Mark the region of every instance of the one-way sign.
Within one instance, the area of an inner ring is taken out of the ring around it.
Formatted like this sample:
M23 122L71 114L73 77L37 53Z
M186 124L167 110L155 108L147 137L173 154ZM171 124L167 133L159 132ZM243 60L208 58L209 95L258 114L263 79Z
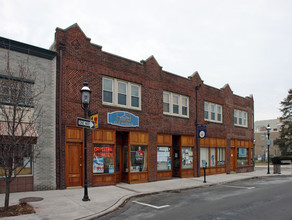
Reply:
M82 118L77 118L77 126L80 127L94 129L95 127L95 123L94 121Z

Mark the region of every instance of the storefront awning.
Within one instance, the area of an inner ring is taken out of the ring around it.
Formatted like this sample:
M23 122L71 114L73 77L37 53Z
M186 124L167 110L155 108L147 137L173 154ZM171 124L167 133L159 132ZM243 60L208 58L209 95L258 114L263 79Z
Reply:
M38 137L37 131L36 130L33 124L26 123L22 123L18 125L14 135L20 137ZM0 135L3 136L11 136L12 134L12 130L7 128L9 123L5 122L0 122Z

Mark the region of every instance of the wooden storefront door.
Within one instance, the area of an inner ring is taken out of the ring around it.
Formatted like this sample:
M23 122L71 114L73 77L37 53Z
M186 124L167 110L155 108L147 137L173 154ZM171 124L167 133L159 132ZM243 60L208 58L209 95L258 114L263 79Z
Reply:
M82 146L82 143L66 143L66 185L67 187L71 187L82 186L83 166Z

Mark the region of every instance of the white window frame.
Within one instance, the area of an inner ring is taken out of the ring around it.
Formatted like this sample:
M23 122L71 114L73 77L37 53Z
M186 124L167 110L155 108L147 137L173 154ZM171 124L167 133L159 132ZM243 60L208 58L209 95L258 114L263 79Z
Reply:
M120 106L127 106L129 102L128 101L128 96L129 96L128 92L127 83L123 81L117 80L117 104ZM119 104L119 94L127 96L126 97L126 104ZM119 84L124 85L126 90L125 93L123 93L119 92Z
M102 79L102 102L103 104L107 104L112 105L114 102L114 80L110 78L104 77ZM104 91L111 92L112 94L112 102L108 102L104 101ZM105 91L104 84L104 80L110 80L112 83L112 91L106 90Z
M206 101L204 103L204 120L207 121L218 123L223 123L223 106L219 104L214 103ZM215 115L215 120L212 119L211 114L212 113L216 114ZM218 114L222 115L221 116L221 120L218 120ZM205 112L208 112L208 118L205 117ZM218 110L218 107L220 107L221 111L219 114ZM214 111L211 112L212 108L213 107L214 107Z
M180 117L189 118L189 97L175 93L164 91L163 90L163 95L166 94L170 95L169 96L169 112L167 112L163 110L163 114L166 115L168 115ZM173 97L178 97L178 114L173 112L173 108L174 102ZM182 112L182 107L186 107L187 109L187 115L183 115ZM185 98L187 102L187 106L183 106L182 103L182 99ZM163 101L163 103L167 103L165 102Z
M170 102L170 96L171 96L169 92L163 92L163 105L164 103L168 104L168 111L164 111L164 108L163 111L165 114L170 113L170 107L171 109ZM167 95L168 97L168 102L164 102L164 95Z
M141 104L142 106L141 99L141 85L134 83L114 78L107 77L103 77L102 80L102 103L103 105L107 105L119 107L124 108L137 110L141 110ZM103 92L104 88L103 87L103 79L113 80L112 81L112 89L113 87L112 96L112 103L104 101ZM126 105L118 104L118 83L122 83L126 84ZM135 86L139 88L138 89L139 106L137 107L132 106L132 99L131 101L132 95L131 86Z
M186 107L187 109L187 114L185 116L189 115L188 114L189 107L188 98L189 97L184 96L182 96L181 99L182 103L181 107L181 111L182 115L184 115L183 112L183 107ZM187 100L186 101L186 105L183 104L183 99Z
M132 84L131 82L130 87L130 94L129 92L130 100L130 106L133 108L139 108L139 107L141 104L140 105L141 97L140 93L141 89L140 86L139 86L135 84ZM137 107L132 105L133 104L132 101L132 97L135 97L139 99L139 104L138 104L139 106ZM132 92L132 87L137 87L138 89L138 96L133 95Z
M248 127L248 113L245 111L240 110L238 109L234 109L234 118L237 118L237 121L234 120L234 125L240 127Z

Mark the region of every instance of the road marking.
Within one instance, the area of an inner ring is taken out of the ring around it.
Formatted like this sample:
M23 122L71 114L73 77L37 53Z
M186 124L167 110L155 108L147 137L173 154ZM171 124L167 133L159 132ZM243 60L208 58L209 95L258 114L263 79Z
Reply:
M256 187L248 187L236 186L224 185L220 184L221 186L226 187L232 188L245 189L253 189Z
M149 204L136 201L132 201L135 203L146 206L157 209L160 209L165 208L170 206L171 205L157 206L156 206Z

